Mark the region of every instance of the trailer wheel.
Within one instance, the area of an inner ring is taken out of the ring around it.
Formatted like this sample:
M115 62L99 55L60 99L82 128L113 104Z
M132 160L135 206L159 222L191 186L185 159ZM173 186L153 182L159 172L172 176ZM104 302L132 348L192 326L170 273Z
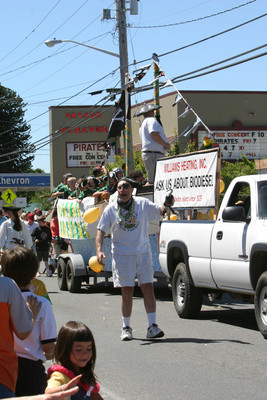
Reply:
M79 293L81 289L81 278L76 276L74 276L74 269L72 261L69 259L66 266L66 273L67 289L72 293Z
M64 259L63 258L59 258L57 262L57 275L58 285L59 289L63 291L67 291L68 290L67 286L66 277L66 264Z
M191 283L184 263L180 262L177 266L172 280L172 293L175 309L179 317L187 319L197 317L200 311L202 305L203 297L203 293L201 289L194 287Z
M255 315L258 328L265 339L267 339L267 272L264 272L260 277L257 284L255 292L255 298L254 302L255 308Z

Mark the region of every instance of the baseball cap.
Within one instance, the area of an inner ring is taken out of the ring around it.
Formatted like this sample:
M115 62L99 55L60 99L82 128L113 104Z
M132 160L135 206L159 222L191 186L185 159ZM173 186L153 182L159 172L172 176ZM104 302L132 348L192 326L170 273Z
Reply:
M27 215L27 219L33 221L34 221L34 214L31 213Z

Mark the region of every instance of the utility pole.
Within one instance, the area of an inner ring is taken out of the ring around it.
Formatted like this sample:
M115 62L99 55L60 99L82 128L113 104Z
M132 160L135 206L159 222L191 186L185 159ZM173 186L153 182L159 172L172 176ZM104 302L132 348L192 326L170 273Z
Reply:
M129 174L133 169L133 149L132 142L131 125L131 121L126 119L129 102L127 89L125 88L125 84L128 80L128 61L127 38L127 32L126 13L125 0L115 0L115 16L119 33L119 43L120 65L121 89L125 91L125 110L126 114L125 116L126 128L124 131L124 154L126 165L126 174Z

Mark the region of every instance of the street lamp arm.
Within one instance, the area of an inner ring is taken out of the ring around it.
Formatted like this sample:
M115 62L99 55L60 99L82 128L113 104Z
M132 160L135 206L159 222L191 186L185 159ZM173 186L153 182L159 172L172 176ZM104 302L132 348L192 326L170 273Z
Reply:
M50 40L46 40L45 43L48 47L52 47L57 44L63 43L64 42L68 42L83 46L91 49L96 50L109 55L120 58L120 55L103 49L88 45L84 43L79 42L72 40L62 40L52 39Z

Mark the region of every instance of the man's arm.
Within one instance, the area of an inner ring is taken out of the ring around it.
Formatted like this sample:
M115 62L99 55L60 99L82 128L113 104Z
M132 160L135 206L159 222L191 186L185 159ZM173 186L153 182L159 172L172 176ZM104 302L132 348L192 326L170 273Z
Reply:
M42 349L45 356L47 360L49 360L53 358L54 354L55 346L55 342L51 342L53 343L48 343L42 344Z
M97 261L101 264L103 265L103 258L105 258L105 254L102 251L102 249L105 233L103 230L98 229L95 242L96 249Z
M154 140L159 144L163 146L164 148L168 150L170 148L170 144L169 143L164 141L161 137L159 133L159 132L154 131L150 133L151 136L153 140Z

